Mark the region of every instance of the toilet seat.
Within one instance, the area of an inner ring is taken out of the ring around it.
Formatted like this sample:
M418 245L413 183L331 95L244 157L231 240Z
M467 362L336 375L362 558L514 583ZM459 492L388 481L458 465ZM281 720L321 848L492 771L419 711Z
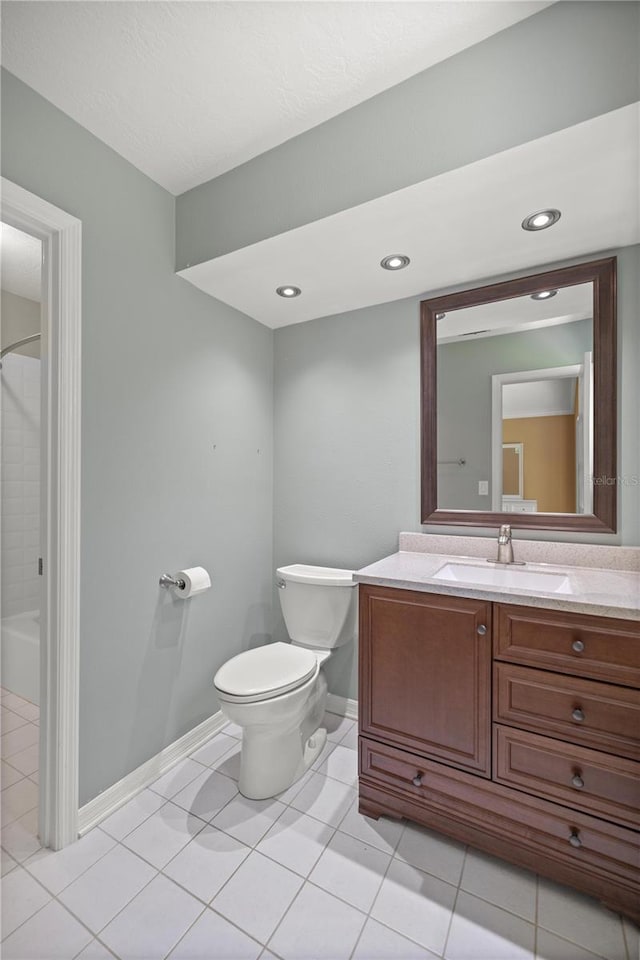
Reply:
M319 669L319 662L315 653L308 649L281 642L276 642L240 654L227 661L218 671L214 679L214 686L220 695L220 699L241 703L259 702L294 690L316 675Z

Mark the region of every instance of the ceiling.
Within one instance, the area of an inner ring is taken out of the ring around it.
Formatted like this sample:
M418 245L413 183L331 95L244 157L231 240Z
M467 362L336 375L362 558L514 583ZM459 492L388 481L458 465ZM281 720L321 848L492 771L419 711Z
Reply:
M184 270L179 274L205 291L273 328L413 296L510 272L531 269L556 261L640 242L639 185L640 114L636 103L323 219ZM533 234L520 229L526 215L550 206L563 211L558 224ZM410 267L393 273L380 268L380 259L395 252L411 257ZM303 295L287 300L275 295L275 287L285 284L298 285Z
M18 296L39 302L41 295L41 241L5 223L0 223L0 277L2 289Z
M97 0L14 0L2 4L2 65L172 193L179 194L238 165L550 5L522 0L435 2L327 2L190 2L116 2Z

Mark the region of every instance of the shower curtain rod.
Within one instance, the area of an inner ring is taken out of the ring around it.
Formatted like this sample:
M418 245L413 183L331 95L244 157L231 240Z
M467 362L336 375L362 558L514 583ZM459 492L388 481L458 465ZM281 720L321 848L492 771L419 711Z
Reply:
M7 354L22 346L39 339L41 336L40 332L21 339L7 346L0 351L0 361Z

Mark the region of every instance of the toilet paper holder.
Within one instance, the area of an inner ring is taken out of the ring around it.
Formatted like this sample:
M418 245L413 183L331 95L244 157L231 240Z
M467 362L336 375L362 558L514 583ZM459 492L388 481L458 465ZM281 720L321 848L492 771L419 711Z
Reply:
M160 577L159 581L159 585L167 588L172 586L184 590L186 585L185 580L181 579L177 579L167 574L165 574Z

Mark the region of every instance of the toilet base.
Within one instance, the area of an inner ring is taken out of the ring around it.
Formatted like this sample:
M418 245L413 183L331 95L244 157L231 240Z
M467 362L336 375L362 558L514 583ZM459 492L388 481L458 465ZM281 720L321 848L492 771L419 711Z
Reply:
M327 695L327 682L321 671L315 682L314 689L306 703L304 717L292 725L290 721L287 725L257 724L244 726L242 743L239 788L241 794L250 799L267 799L285 791L299 779L319 756L327 740L327 731L319 726L325 711Z

